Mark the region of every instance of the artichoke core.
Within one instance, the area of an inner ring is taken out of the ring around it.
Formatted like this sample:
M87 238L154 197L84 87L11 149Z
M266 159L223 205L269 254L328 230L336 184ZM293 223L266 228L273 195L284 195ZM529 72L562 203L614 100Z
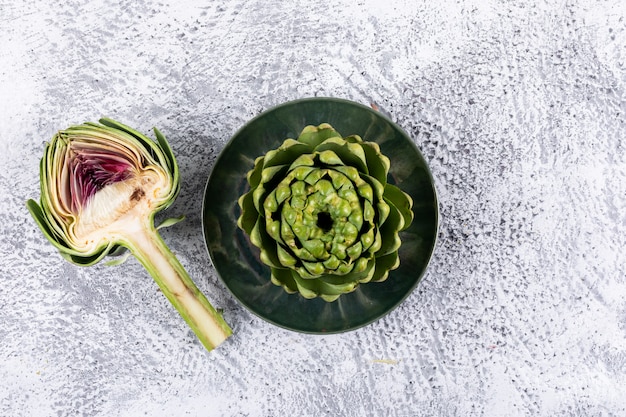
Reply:
M82 208L82 212L70 227L71 232L76 236L77 243L84 249L88 249L90 245L96 246L104 241L115 239L115 235L128 229L128 222L133 223L140 213L149 212L161 193L168 188L165 176L146 175L142 177L133 177L107 185L95 192ZM80 245L84 241L84 246Z
M364 141L357 135L343 137L328 124L305 127L297 139L286 139L279 148L270 151L256 159L254 167L247 175L250 190L239 198L241 213L237 225L249 235L252 243L260 249L260 259L270 267L272 282L290 293L299 293L306 298L320 297L327 301L334 301L343 294L353 291L361 284L384 281L392 270L399 266L398 249L401 243L399 232L409 227L413 218L411 198L396 186L388 183L389 159L381 153L377 143Z
M320 228L325 232L327 232L331 230L333 225L333 220L331 216L328 212L321 212L317 214L317 226Z

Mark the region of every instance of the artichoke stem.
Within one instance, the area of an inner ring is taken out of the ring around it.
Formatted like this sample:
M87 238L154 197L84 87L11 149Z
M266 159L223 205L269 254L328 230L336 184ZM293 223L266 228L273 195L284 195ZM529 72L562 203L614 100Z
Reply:
M197 287L183 267L164 242L155 227L150 223L134 230L128 230L124 237L127 246L151 275L158 285L163 293L188 324L205 347L209 351L217 347L232 334L232 330Z

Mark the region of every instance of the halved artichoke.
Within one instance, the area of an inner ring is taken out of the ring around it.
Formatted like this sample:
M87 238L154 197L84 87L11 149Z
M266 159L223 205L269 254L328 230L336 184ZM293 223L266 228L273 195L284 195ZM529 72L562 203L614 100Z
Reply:
M398 250L401 244L399 232L409 227L413 219L412 198L387 180L390 163L376 143L363 141L357 134L343 138L331 125L325 123L318 126L306 126L297 139L286 139L280 147L257 158L254 167L246 176L251 189L239 198L241 213L237 225L248 234L252 243L260 249L260 259L271 268L271 281L291 293L299 293L306 298L320 297L330 302L356 289L359 284L384 281L391 270L399 266Z
M183 267L163 241L154 225L154 217L157 212L171 205L179 192L180 182L178 167L173 153L165 137L155 128L156 142L135 130L111 119L104 118L98 123L86 123L57 132L46 146L40 167L41 196L39 204L30 198L26 205L47 239L56 247L64 258L77 265L86 266L92 265L123 248L129 249L150 273L165 295L209 351L216 347L232 334L232 330L200 291ZM160 227L175 223L179 219L167 219Z

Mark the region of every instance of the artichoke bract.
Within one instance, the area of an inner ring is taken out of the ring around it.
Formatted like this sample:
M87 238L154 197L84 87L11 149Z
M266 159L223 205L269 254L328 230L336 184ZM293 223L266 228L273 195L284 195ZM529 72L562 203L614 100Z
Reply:
M364 141L357 135L343 137L330 125L326 123L317 126L306 126L297 139L288 138L277 148L256 159L254 166L247 176L250 189L237 200L241 210L237 225L249 235L251 243L260 248L260 260L271 268L271 282L282 287L289 293L299 293L306 298L320 297L329 303L356 289L359 284L384 281L392 270L399 266L398 250L401 244L399 233L411 224L413 217L411 197L387 180L390 162L376 143Z
M27 207L44 234L66 260L78 265L87 266L97 263L107 255L117 253L122 248L129 249L150 273L164 294L179 312L206 348L210 350L224 341L232 332L221 316L198 289L183 267L163 241L154 225L154 214L172 204L179 192L180 182L178 167L172 151L165 137L155 128L156 142L129 127L110 119L101 119L99 123L86 123L57 132L46 145L40 168L41 195L39 204L32 199L27 202ZM179 219L167 219L161 226L174 224Z

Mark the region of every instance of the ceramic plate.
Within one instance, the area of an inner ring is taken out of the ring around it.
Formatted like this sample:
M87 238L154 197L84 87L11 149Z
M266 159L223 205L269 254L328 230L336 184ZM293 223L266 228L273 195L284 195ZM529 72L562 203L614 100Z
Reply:
M240 302L253 313L274 324L291 330L309 333L336 333L354 329L373 322L388 313L401 303L418 284L426 269L435 246L438 227L438 203L431 173L423 157L406 133L382 114L366 106L349 101L331 98L309 98L282 104L259 115L239 130L225 147L218 158L206 185L202 217L205 241L213 264L225 285ZM342 295L338 300L330 303L319 298L307 300L298 294L290 294L270 282L270 268L260 261L258 248L251 244L246 234L236 226L240 211L236 200L249 189L245 174L252 168L256 158L277 147L287 138L296 138L306 125L329 123L343 136L358 134L365 140L378 143L382 151L391 161L388 181L397 185L413 198L415 219L409 228L400 234L402 245L399 252L401 262L399 268L390 272L388 279L381 283L362 284L354 292Z

